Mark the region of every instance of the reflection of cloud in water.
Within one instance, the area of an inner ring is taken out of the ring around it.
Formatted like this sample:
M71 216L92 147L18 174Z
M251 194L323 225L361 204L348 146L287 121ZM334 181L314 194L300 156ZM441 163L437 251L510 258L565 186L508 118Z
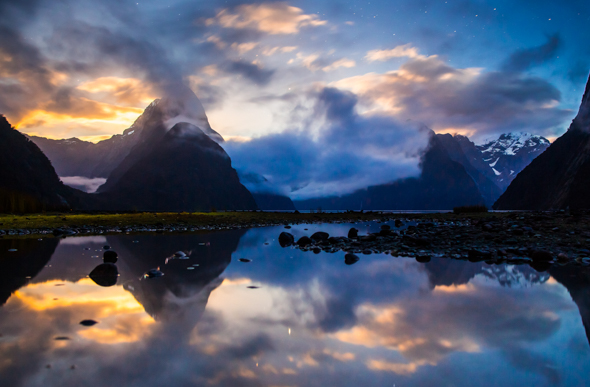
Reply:
M81 246L85 246L89 244L96 244L105 245L107 242L107 238L104 236L86 236L82 237L71 237L65 238L60 240L60 245L68 245Z
M550 383L572 386L587 380L588 351L571 353L566 344L583 333L577 312L565 289L552 280L525 288L501 286L498 280L489 280L477 265L463 262L459 278L452 278L453 271L437 271L411 260L382 255L363 256L355 266L345 266L342 253L313 255L279 247L276 238L279 228L250 230L234 253L243 232L238 230L212 234L157 236L108 236L108 244L120 254L118 265L121 276L117 286L101 289L84 276L101 261L86 255L82 245L60 244L48 266L0 309L0 358L12 361L0 363L2 385L52 386L121 385L148 387L166 385L207 385L240 386L278 385L341 386L380 385L426 386L443 384L470 385L484 377L491 385L516 386ZM138 280L145 271L160 265L166 276L152 280ZM163 262L177 250L192 251L190 259ZM82 327L78 322L91 317L100 323L92 327ZM254 259L248 264L235 261L242 257ZM55 336L68 336L72 340L54 341ZM556 365L568 363L568 373ZM260 289L246 289L250 284L259 285ZM187 270L188 265L200 264L193 270ZM431 261L445 268L446 262Z

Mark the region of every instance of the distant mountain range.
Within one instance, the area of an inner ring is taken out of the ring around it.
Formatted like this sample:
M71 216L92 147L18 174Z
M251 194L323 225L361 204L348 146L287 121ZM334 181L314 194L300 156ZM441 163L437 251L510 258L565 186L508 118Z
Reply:
M589 78L579 111L566 133L552 143L550 147L542 154L531 162L514 180L493 207L500 210L541 210L575 208L590 208L590 80Z
M522 133L502 134L497 140L487 141L481 145L476 145L465 136L445 134L431 134L430 144L422 158L422 171L420 177L399 180L386 184L369 187L347 195L295 201L296 207L301 210L318 209L329 210L358 209L375 210L448 210L457 206L482 204L491 207L516 175L535 157L544 151L551 144L544 137Z
M497 139L485 141L482 145L477 145L477 149L482 153L483 160L492 170L495 184L503 191L509 186L519 172L523 170L534 159L543 152L550 146L550 142L544 137L523 132L503 134Z
M396 180L389 183L365 188L346 195L295 201L275 191L263 176L251 171L237 173L232 167L230 158L221 146L223 138L211 128L204 110L198 99L189 88L175 95L156 100L150 104L132 126L121 134L95 144L77 139L54 140L33 136L28 138L13 130L4 119L4 135L10 134L2 145L6 148L4 159L14 143L36 156L26 162L15 155L3 161L2 165L19 165L11 171L1 171L7 176L2 180L15 182L2 187L4 208L27 208L44 209L65 208L119 210L189 211L219 209L307 210L321 208L325 210L365 209L370 210L447 210L457 206L477 204L492 206L523 168L550 146L549 140L523 132L502 134L499 138L476 144L464 136L432 133L429 144L421 159L421 173L418 177ZM589 131L577 129L588 120L580 115L559 144L569 142L559 152L570 155L569 163L578 166L585 163L585 148ZM88 195L64 185L56 175L65 179L75 176L91 179L103 178L96 194ZM571 169L559 172L577 191L584 192L585 184ZM527 204L517 203L514 208L539 208L539 204L529 200ZM29 198L26 204L8 204L15 196ZM557 187L565 183L556 178L549 185ZM506 207L503 199L497 202L500 209ZM581 148L573 156L570 151L576 146ZM546 153L534 161L547 158Z

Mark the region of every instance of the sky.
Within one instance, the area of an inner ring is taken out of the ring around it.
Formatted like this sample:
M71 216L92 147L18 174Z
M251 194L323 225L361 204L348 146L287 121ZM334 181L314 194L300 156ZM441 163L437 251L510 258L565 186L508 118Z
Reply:
M459 133L479 142L506 132L525 131L554 139L565 131L576 113L590 69L590 2L579 0L559 2L545 0L489 1L472 0L366 1L323 0L282 2L153 0L141 1L0 0L0 110L21 132L53 138L79 138L95 142L123 132L152 100L189 85L203 103L212 127L228 140L226 149L234 161L247 170L256 169L251 155L257 151L258 173L271 178L287 171L273 164L287 152L294 152L288 163L313 174L316 180L336 162L346 165L328 175L347 175L347 181L333 179L314 186L304 179L281 179L284 190L296 191L306 185L302 198L333 191L335 185L344 191L418 173L418 154L426 147L428 127L438 133ZM359 169L358 164L383 171L378 176Z

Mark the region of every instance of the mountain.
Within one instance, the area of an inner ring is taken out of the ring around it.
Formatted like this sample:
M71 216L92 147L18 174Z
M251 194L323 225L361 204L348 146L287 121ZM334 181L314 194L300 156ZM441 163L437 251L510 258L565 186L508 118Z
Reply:
M485 205L491 207L503 191L494 183L494 178L490 176L491 169L483 160L482 154L477 148L474 143L464 136L458 135L453 136L449 134L438 134L436 135L452 160L461 164L477 186L479 191L483 198Z
M541 210L571 208L590 208L590 78L589 78L579 111L566 133L556 140L540 155L529 164L523 171L519 173L502 196L495 203L494 208L500 210Z
M369 187L344 196L313 199L298 201L294 202L297 209L304 210L316 209L333 210L449 210L457 206L482 204L485 202L477 186L462 164L452 159L444 144L444 137L432 134L427 151L423 154L421 162L422 171L419 177L403 179L386 184Z
M60 211L68 209L79 204L85 194L72 188L65 186L59 179L50 161L37 146L24 135L12 127L4 116L0 115L0 213L15 212L23 212Z
M498 139L485 141L476 147L481 151L483 159L490 168L494 175L494 181L503 192L516 176L521 171L550 146L550 142L544 137L523 132L517 132L515 133L502 134Z
M136 121L130 128L125 130L123 134L113 136L109 139L94 143L75 138L56 140L33 136L28 137L36 144L51 161L58 175L62 177L77 176L92 178L108 177L112 170L126 157L130 150L136 143L139 137L139 133Z
M586 334L589 344L590 342L590 269L586 267L574 267L568 266L564 267L556 266L552 266L549 272L554 279L565 287L578 307L580 315Z
M293 211L296 209L291 199L287 196L276 193L274 188L265 177L257 173L238 171L238 173L240 180L252 194L257 204L259 209L268 211L279 210L286 210Z
M101 209L117 210L132 209L158 211L208 211L212 209L236 209L245 210L257 208L255 200L247 189L240 183L237 173L231 166L231 161L228 155L216 141L223 142L222 137L212 130L196 96L191 91L190 95L182 94L178 97L186 100L167 98L156 102L149 106L142 116L137 142L120 164L112 171L107 180L97 191L101 202ZM195 113L184 109L196 109Z
M77 176L91 178L108 178L111 173L126 157L134 146L140 141L142 132L145 126L149 126L155 115L159 116L166 129L170 129L175 124L179 122L187 122L199 127L216 142L221 143L225 140L210 127L203 107L198 99L190 89L177 90L175 95L154 100L129 128L119 135L115 135L106 140L94 143L74 138L59 140L55 140L34 136L29 137L45 154L51 161L57 173L61 177Z

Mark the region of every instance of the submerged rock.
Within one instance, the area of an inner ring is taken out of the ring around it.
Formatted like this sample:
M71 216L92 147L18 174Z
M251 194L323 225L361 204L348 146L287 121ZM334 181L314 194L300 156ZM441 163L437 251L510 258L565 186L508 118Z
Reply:
M88 275L96 284L100 286L107 287L115 285L117 281L119 273L116 265L112 263L104 263L98 266Z
M83 320L78 324L89 327L94 325L98 323L97 321L89 319L85 319L87 320Z
M360 259L357 255L350 253L349 253L345 255L345 263L346 265L350 265L354 264L360 260Z
M109 250L108 250L104 252L103 257L103 261L106 263L116 263L118 259L118 255L115 251Z
M325 232L320 231L311 235L311 239L316 242L321 241L327 240L329 238L329 234Z
M295 241L294 237L291 233L285 232L281 232L278 239L279 243L282 247L287 247L293 245Z
M164 276L164 273L159 270L159 268L155 269L152 269L148 271L144 274L144 278L148 278L148 279L161 277Z
M311 244L312 244L312 240L308 237L306 236L302 236L297 242L298 245L301 246L307 246Z

